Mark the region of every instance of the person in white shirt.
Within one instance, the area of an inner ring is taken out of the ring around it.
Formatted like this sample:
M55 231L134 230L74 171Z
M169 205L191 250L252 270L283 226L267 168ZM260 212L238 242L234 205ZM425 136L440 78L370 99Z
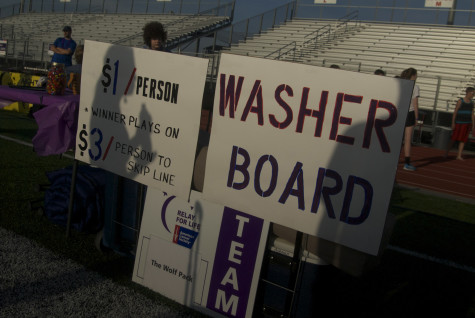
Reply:
M420 91L419 86L415 84L413 90L411 102L408 114L406 119L404 137L404 147L405 163L402 169L409 171L415 171L418 169L411 164L410 158L411 154L412 141L413 131L418 118L418 99L420 95ZM400 78L405 79L416 81L417 77L417 70L413 68L408 68L402 72Z

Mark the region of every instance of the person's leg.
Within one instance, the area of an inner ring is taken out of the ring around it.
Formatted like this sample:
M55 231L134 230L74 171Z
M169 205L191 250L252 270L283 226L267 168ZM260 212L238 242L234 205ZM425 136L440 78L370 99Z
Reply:
M403 168L404 170L415 171L416 169L410 162L411 151L412 143L412 138L414 127L415 126L407 126L409 127L405 127L404 146L405 163Z
M412 138L414 127L415 126L407 126L409 127L405 127L404 146L404 151L405 157L410 157L411 155Z
M465 143L461 141L460 140L458 147L458 151L456 159L461 160L465 160L462 158L462 154Z
M455 141L451 139L450 140L447 147L446 152L444 156L444 158L447 158L450 150L451 150L453 146Z

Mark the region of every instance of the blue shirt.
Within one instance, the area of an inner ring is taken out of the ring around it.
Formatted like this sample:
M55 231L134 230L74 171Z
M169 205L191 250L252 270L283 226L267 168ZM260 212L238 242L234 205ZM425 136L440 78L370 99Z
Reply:
M455 120L455 123L462 124L472 123L472 114L474 106L474 105L473 101L468 102L470 103L465 102L463 98L461 98L461 104L457 112Z
M54 43L54 46L57 47L64 49L71 49L71 54L67 55L66 54L62 54L54 53L51 62L55 62L64 64L66 66L71 66L72 64L72 57L76 48L76 42L72 39L67 39L63 37L64 38L57 38Z

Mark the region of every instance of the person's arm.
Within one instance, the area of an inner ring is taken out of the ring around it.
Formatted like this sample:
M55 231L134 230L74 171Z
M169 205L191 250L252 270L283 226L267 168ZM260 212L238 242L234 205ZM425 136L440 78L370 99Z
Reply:
M412 107L413 106L414 110L415 120L417 124L418 116L418 102L420 94L420 90L418 85L415 85L413 89L413 95L411 102Z
M52 49L53 52L59 54L64 55L68 55L72 54L72 52L71 48L64 49L59 47L53 46Z
M452 122L451 127L453 129L455 129L455 121L457 114L458 111L461 105L461 100L459 100L456 105L452 118Z
M416 96L418 97L413 98L413 103L414 109L415 119L417 123L418 117L418 98L420 97Z
M475 137L475 110L473 110L472 113L472 137Z
M68 88L72 88L72 84L74 79L74 73L70 73L69 79L67 85Z
M75 47L76 47L74 42L67 44L68 47L65 48L61 47L64 44L63 39L59 38L58 39L57 38L52 46L51 50L55 53L63 55L70 55L74 53Z

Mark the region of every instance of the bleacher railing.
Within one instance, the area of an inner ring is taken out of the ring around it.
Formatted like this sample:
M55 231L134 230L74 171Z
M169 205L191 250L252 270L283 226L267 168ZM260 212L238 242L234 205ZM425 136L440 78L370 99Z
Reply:
M225 1L219 0L177 0L157 2L156 0L146 0L139 1L133 0L129 1L111 0L72 0L68 2L64 2L59 0L39 0L35 1L24 1L24 7L20 3L12 5L0 7L0 18L25 13L114 13L133 13L156 14L163 13L186 14L196 14L203 11L218 7Z
M358 5L358 1L350 0L341 0L336 4L315 4L313 0L299 0L295 6L295 16L302 18L336 19L347 13L357 10L360 14L360 18L364 21L377 21L405 23L446 24L452 12L449 8L433 7L424 7L424 1L370 0L364 1L364 5ZM224 1L216 0L178 0L158 2L154 0L131 1L109 0L72 0L68 2L62 2L58 0L46 0L26 1L22 8L19 0L17 4L0 7L0 18L22 13L33 12L62 12L71 13L75 12L134 13L168 13L172 11L177 14L192 14L218 6ZM457 8L453 11L454 19L453 25L475 26L475 0L469 0L457 1Z
M424 74L424 71L418 71L419 75L419 81L424 80L430 80L436 83L434 88L434 92L428 92L421 88L421 96L419 99L419 109L426 113L423 124L426 130L431 131L434 136L436 128L441 126L446 127L450 127L451 125L453 110L458 99L465 94L465 87L473 85L468 78L465 82L457 77L434 75ZM346 60L333 58L323 59L321 64L316 66L328 67L333 64L340 65L342 69L359 72L371 73L376 69L374 65L364 64L360 62L354 62ZM447 82L452 82L457 81L461 82L459 89L454 89L450 98L441 98L440 94ZM387 74L387 76L392 77L400 75L401 69L386 67L381 67Z
M270 58L279 60L284 57L288 60L292 61L296 61L303 56L303 52L302 48L306 48L310 46L315 50L325 36L326 38L326 42L336 38L338 31L341 36L341 29L345 34L348 30L349 23L355 23L355 27L361 23L358 19L358 12L356 11L348 14L338 19L336 25L329 24L325 25L305 36L305 38L310 38L298 45L296 41L287 44L273 52L266 55L265 58ZM298 54L299 50L301 54Z
M298 49L297 46L297 41L293 41L289 43L280 48L275 51L268 54L269 55L264 56L264 58L271 59L280 60L283 56L288 56L290 52L292 55L291 60L295 62L295 55Z
M354 11L346 15L341 18L339 18L335 26L333 26L330 24L324 26L318 29L305 37L311 38L302 43L302 47L307 47L312 44L314 49L318 49L317 48L321 42L326 43L322 40L326 37L326 42L333 40L338 36L338 32L343 30L343 34L349 31L349 27L350 23L354 23L355 28L356 27L361 24L360 20L358 18L358 11Z
M183 30L186 25L192 25L192 23L197 17L202 16L217 16L230 17L229 20L223 21L221 22L227 24L231 22L234 14L235 1L223 5L203 11L193 15L186 16L173 22L174 23L167 24L167 29L173 28L176 29L181 29ZM135 34L116 41L112 44L118 44L132 46L137 42L137 39L142 39L142 31ZM179 44L180 38L176 39L171 39L167 42L167 46L170 48L174 47ZM199 30L203 33L203 30Z
M425 1L421 0L402 1L398 0L367 0L363 1L345 0L340 0L335 4L315 4L313 0L298 0L298 11L296 16L300 18L325 19L336 19L344 14L344 12L359 11L360 19L364 21L406 23L439 24L446 25L453 15L452 24L462 26L475 26L475 0L468 0L458 1L455 9L440 7L425 7Z
M397 22L396 18L402 16L398 13L406 11L404 22L411 22L409 12L417 13L438 12L439 18L449 10L437 9L417 9L406 7L359 6L343 5L325 5L305 4L305 1L294 1L254 17L236 23L225 29L218 31L213 48L209 50L208 54L193 54L210 59L208 79L214 81L216 77L219 54L213 54L215 46L227 47L261 33L296 17L304 18L307 13L318 10L323 18L332 20L332 14L340 9L348 10L347 20L354 14L354 9L358 9L358 16L351 18L356 21L368 20L368 10L373 12L376 19L381 19L387 12L392 11L391 18L383 20ZM94 11L123 13L130 12L137 13L137 8L134 1L128 2L113 0L73 0L69 3L59 2L59 0L42 0L40 1L25 1L33 4L32 8L21 8L17 5L0 8L0 17L6 14L20 14L20 12L45 12L48 6L56 12L68 12L72 10L78 12ZM457 91L452 99L440 98L440 91L446 81L453 80L445 76L438 76L435 93L425 94L421 107L435 112L432 118L428 115L425 120L430 120L432 125L446 125L447 115L451 113L457 97ZM161 3L159 7L155 1L150 0L142 9L143 13L162 12L170 12L185 13L185 7L204 11L209 10L210 1L193 1L175 0L171 2ZM375 65L363 65L359 62L336 61L324 59L321 66L328 66L333 63L342 65L344 69L367 72L370 68L375 69ZM32 53L28 52L30 45L24 41L18 41L9 47L9 51L14 46L24 49L23 54L17 57L17 63L24 65L32 58ZM278 49L275 55L278 59L283 59L284 55L293 56L297 49L296 43L290 43L285 47ZM328 35L329 29L322 28L309 37L307 45L321 41ZM472 10L455 10L456 21L460 21L463 13L472 15ZM15 32L11 26L4 26L0 25L0 35ZM343 27L348 28L348 22L343 17L341 22ZM43 55L47 48L48 43L43 43ZM41 60L48 60L49 56L41 56ZM469 80L459 87L468 86ZM81 7L79 3L86 4L85 9ZM320 16L314 13L312 20ZM431 77L421 72L420 76ZM472 18L469 18L466 24L470 24ZM13 58L10 54L5 59ZM384 69L389 72L397 70ZM216 5L219 1L211 1ZM473 6L475 0L470 0ZM127 7L122 4L127 2ZM413 21L420 23L425 21Z
M34 66L46 69L51 57L47 54L49 42L43 42L35 37L31 37L23 31L22 26L0 23L0 39L8 39L8 45L4 56L0 56L0 60L5 66L17 68ZM164 8L171 9L173 3L178 7L177 12L182 12L183 18L176 21L171 27L182 30L189 24L192 28L194 19L201 16L222 16L227 18L220 22L223 26L231 23L234 12L234 1L230 0L223 4L209 8L209 4L218 4L222 1L193 1L193 10L189 10L190 1L174 0L162 5L162 12ZM110 7L111 3L119 4L116 0L113 1L101 0L101 5L97 6L98 1L91 0L80 2L87 7L74 6L69 4L80 3L74 1L67 3L61 3L62 11L68 12L68 9L74 8L74 12L80 13L80 9L88 11L94 9L96 13L101 13ZM47 0L34 2L35 6L21 9L17 6L11 6L12 10L7 10L8 12L13 11L17 14L20 12L35 12L38 7L40 12L45 12L45 3L53 4L50 9L57 13L58 7L54 5L55 0L48 1ZM132 36L127 37L115 42L115 44L130 45L136 46L142 43L142 32L139 32ZM198 30L203 33L212 29L221 26L217 23L212 26L203 26ZM43 28L48 29L48 26L39 25L35 30L39 31ZM80 15L71 14L71 19L79 19ZM115 11L121 12L120 7L116 6ZM190 15L183 12L194 12ZM193 34L191 29L187 34ZM195 13L194 10L202 10ZM148 13L152 12L149 7ZM79 40L78 45L83 41ZM91 6L94 2L96 6ZM31 3L33 1L25 1ZM22 51L18 52L22 47Z
M245 40L252 36L273 28L277 25L279 25L293 18L295 14L297 1L293 1L253 17L234 23L230 27L218 32L217 36L220 46L229 47L233 44L235 44Z

